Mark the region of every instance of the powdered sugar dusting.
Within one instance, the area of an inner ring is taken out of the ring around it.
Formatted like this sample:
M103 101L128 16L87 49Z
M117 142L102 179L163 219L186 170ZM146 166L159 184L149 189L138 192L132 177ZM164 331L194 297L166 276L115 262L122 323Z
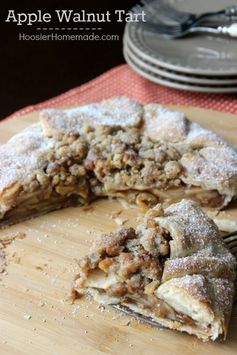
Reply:
M116 97L97 103L83 106L70 109L62 110L50 109L42 111L41 116L41 122L45 133L54 135L58 133L68 134L73 133L83 133L83 126L90 126L94 128L98 127L102 125L128 127L137 127L141 124L143 112L142 106L137 102L126 97Z
M187 275L180 278L175 278L170 281L171 285L175 287L183 289L192 297L197 300L208 304L211 305L211 300L210 295L208 291L206 280L204 276L202 275Z
M187 130L187 126L188 122L183 113L175 111L168 109L163 106L156 104L148 104L144 106L144 134L154 139L158 140L162 140L170 142L178 142L184 140L186 136Z
M198 124L194 122L191 122L189 126L189 130L186 138L186 142L190 144L196 140L199 139L199 142L205 144L205 143L212 144L219 144L223 143L223 140L218 135L211 131L202 127Z
M175 223L179 230L179 234L180 238L184 239L186 243L192 245L192 249L195 244L197 244L197 248L204 247L208 241L214 238L219 238L219 232L217 226L213 222L201 209L196 206L195 202L188 200L182 200L181 202L176 204L172 205L165 210L165 219L171 223Z
M234 280L236 276L234 270L236 263L233 256L222 248L223 253L219 252L215 254L215 248L210 248L208 253L204 256L198 252L189 256L180 258L170 259L165 262L163 277L163 281L166 281L174 277L181 277L185 275L201 274L207 277L213 277L226 278L232 280ZM204 250L207 252L207 249Z
M10 139L6 144L0 146L0 154L1 158L0 163L0 191L16 182L21 184L21 180L27 181L27 179L30 173L42 167L45 161L45 153L53 146L54 142L46 137L43 136L41 128L39 124L35 124L24 130Z
M205 189L215 189L221 193L231 196L235 196L237 187L237 152L233 149L225 145L219 146L210 146L203 148L198 151L196 150L192 152L185 153L180 160L180 162L184 168L184 175L181 179L186 183L201 186Z
M236 195L237 191L237 152L228 146L226 142L219 136L213 132L202 127L199 124L188 121L182 113L173 111L157 104L148 104L144 106L144 134L156 140L162 140L172 142L177 150L183 155L180 161L184 168L185 173L182 178L183 182L192 185L200 186L206 189L215 189L221 194L227 195L223 204L228 203L232 197Z
M234 289L234 283L228 279L214 278L210 280L214 293L214 298L216 305L217 310L223 314L224 321L226 328L227 328L229 319L230 318L233 302L233 298L235 290Z

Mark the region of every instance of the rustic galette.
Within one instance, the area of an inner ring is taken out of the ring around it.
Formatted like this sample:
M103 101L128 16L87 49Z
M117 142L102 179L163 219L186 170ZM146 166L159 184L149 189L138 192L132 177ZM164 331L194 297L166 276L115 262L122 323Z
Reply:
M157 104L142 105L135 101L126 97L117 97L97 103L65 110L49 109L40 112L40 121L14 136L6 144L0 145L0 224L7 224L74 204L85 204L100 196L110 196L120 198L143 207L152 206L160 202L167 205L188 198L196 201L202 206L220 208L227 205L237 194L237 153L216 134L201 127L197 123L189 122L183 113L173 111Z

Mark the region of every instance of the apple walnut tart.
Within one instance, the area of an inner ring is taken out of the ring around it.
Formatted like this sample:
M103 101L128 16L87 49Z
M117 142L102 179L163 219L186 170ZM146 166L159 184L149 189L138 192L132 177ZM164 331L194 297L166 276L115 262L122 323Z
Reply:
M236 260L225 246L213 221L191 200L182 200L181 202L171 205L164 210L160 203L147 212L142 223L136 229L124 227L115 232L102 236L92 250L90 254L79 261L80 270L74 281L73 288L75 296L81 296L88 292L98 303L105 304L120 305L138 313L150 317L165 327L193 334L205 341L210 339L225 338L226 336L233 303Z
M186 197L197 201L201 206L222 208L237 196L237 153L215 134L187 120L182 113L169 110L157 104L141 105L137 102L126 97L116 97L97 103L66 110L48 109L40 112L40 121L14 136L5 144L0 146L0 224L7 224L56 209L79 203L84 204L100 196L110 196L119 197L142 206L151 206L160 202L169 204L177 202Z

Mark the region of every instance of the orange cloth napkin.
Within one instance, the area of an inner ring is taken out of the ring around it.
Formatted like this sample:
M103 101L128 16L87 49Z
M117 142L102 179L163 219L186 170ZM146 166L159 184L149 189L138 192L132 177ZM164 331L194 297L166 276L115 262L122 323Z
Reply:
M233 113L237 113L237 94L219 94L197 93L177 90L153 83L140 76L130 68L127 64L122 64L108 71L89 82L53 98L38 104L26 107L16 112L7 118L18 116L29 113L33 111L49 107L58 107L62 106L82 104L99 101L103 99L118 95L126 95L144 103L151 102L155 102L163 104L175 104L200 107Z

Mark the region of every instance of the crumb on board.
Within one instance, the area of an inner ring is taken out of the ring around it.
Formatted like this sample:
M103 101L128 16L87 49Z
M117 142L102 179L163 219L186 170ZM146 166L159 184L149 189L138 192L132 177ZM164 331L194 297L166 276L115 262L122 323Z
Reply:
M44 264L40 265L35 265L35 269L42 271L46 268L44 267L47 267L47 264Z
M112 211L110 217L112 219L113 219L119 216L122 212L122 210L117 210L119 211Z
M27 320L29 320L33 317L29 314L24 314L23 318Z
M15 263L16 264L20 264L21 260L21 257L16 253L18 252L14 251L9 255L9 259Z
M105 307L102 305L98 305L97 307L98 311L99 309L101 313L105 312Z
M0 238L0 249L4 248L9 245L15 240L18 239L24 239L26 237L26 233L22 232L16 232L16 233L8 235L2 236Z
M119 226L121 226L125 224L128 220L128 218L122 217L117 217L115 218L114 219L115 223Z
M44 307L45 305L45 301L44 303L41 299L38 304L39 307Z
M89 212L87 211L92 212L95 210L95 207L90 205L86 206L81 209L86 212Z
M6 275L6 270L5 272L7 265L6 254L4 249L11 244L14 240L19 239L23 239L26 237L26 233L22 232L18 232L11 234L7 234L3 236L0 237L0 273L3 273L1 274ZM19 264L20 262L20 257L13 253L12 256L10 254L10 260L13 256L14 263L15 262Z
M0 274L3 274L7 265L6 262L6 256L4 251L0 249Z

